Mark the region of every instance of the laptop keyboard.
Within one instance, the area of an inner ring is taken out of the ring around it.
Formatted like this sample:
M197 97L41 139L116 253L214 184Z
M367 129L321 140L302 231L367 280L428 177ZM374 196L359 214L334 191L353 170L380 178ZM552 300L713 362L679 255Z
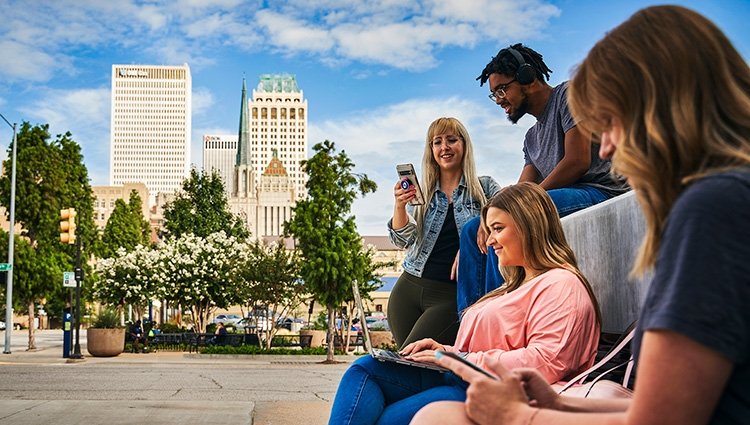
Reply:
M378 354L385 356L395 359L402 359L403 357L399 354L396 352L388 350L384 350L380 349Z

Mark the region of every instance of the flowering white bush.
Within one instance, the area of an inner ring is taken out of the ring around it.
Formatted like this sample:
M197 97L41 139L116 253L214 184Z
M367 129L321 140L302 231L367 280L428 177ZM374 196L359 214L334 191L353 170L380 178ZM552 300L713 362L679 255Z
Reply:
M96 298L107 304L120 306L126 304L132 304L138 313L155 294L155 282L154 277L160 262L159 252L139 244L132 252L126 252L124 248L120 248L113 257L100 260L96 266L97 278L93 284L93 293Z
M249 254L248 245L232 236L227 236L225 232L220 231L203 238L188 234L169 240L159 248L159 267L153 278L156 298L165 299L191 309L197 329L204 331L208 318L213 310L218 307L225 308L237 301L236 291L238 275L238 267L245 262Z

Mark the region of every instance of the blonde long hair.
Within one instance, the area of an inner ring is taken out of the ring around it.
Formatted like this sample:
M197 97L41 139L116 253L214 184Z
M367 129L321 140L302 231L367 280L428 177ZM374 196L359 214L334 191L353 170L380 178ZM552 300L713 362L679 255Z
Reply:
M523 253L527 266L545 272L555 268L563 268L575 274L584 286L595 308L597 323L601 323L600 309L591 285L578 268L575 255L567 242L555 205L545 190L535 183L523 182L503 188L482 208L482 222L486 223L487 211L491 208L497 208L508 213L515 224L517 233L521 238ZM479 301L509 293L519 288L527 279L524 267L518 266L503 266L499 268L506 281L502 286L484 295Z
M613 116L622 122L623 134L613 157L613 171L628 178L644 212L647 230L633 269L633 275L641 275L654 266L669 211L679 195L689 183L707 175L750 164L750 68L719 28L706 18L688 9L677 6L656 6L639 11L596 44L575 73L568 90L569 105L581 128L592 133L601 133L610 129Z
M425 216L431 200L435 192L435 187L440 177L440 168L434 158L431 143L435 135L451 133L461 137L464 144L464 151L462 161L463 175L471 197L484 205L487 200L477 175L473 152L473 146L468 131L460 121L451 117L441 117L432 122L428 128L422 162L422 187L424 191L425 205L416 207L414 214L419 231L421 232Z

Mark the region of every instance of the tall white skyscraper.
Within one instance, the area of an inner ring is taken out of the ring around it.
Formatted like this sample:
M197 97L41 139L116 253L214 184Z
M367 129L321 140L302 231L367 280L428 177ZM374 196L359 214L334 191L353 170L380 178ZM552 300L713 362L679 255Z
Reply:
M112 65L112 78L110 168L110 185L121 185L127 183L144 183L150 194L149 204L154 204L154 198L158 192L170 193L181 188L182 181L188 175L190 166L191 116L192 83L189 65L180 66L134 65Z
M260 76L258 85L252 92L252 99L249 103L250 120L249 149L246 153L255 174L255 181L259 182L266 167L274 157L275 150L276 156L286 169L297 199L305 196L306 175L301 171L300 161L307 159L307 102L297 84L295 76L286 74L265 74Z
M203 135L203 167L206 173L218 172L223 179L226 195L232 194L234 170L238 148L238 135Z

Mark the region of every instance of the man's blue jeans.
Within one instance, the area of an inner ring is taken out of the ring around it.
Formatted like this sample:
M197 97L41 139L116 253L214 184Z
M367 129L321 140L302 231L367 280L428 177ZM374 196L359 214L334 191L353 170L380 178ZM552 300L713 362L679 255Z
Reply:
M477 246L476 237L481 217L475 217L463 226L460 237L459 265L457 283L457 306L459 314L488 292L501 286L504 280L499 271L497 258L493 250L489 249L486 255L481 252ZM561 218L565 216L607 200L610 196L604 192L587 185L578 185L567 188L555 189L546 192L552 199Z
M347 369L340 382L332 407L329 425L366 425L370 424L407 425L419 409L432 402L445 400L464 401L466 397L466 384L451 373L442 373L432 370L389 362L381 362L367 355L358 359Z

